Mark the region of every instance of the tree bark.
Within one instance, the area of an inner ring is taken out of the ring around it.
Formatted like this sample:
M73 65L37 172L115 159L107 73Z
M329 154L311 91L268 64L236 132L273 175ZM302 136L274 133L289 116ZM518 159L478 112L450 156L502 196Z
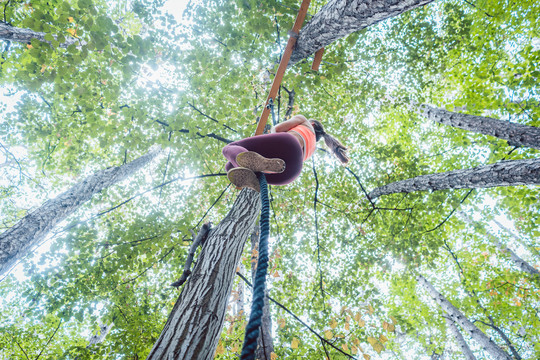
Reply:
M429 190L433 191L446 189L479 188L485 188L503 186L530 185L540 184L540 159L528 159L526 160L516 160L504 161L484 166L480 166L470 169L464 169L434 174L424 175L413 178L400 181L376 188L367 195L371 200L383 195L398 193L408 193L416 191L424 191Z
M289 62L289 67L314 53L318 50L325 47L333 42L354 32L375 24L386 19L400 14L432 2L434 0L330 0L301 30Z
M23 257L45 237L50 230L73 213L84 203L91 199L93 195L114 184L126 178L147 164L156 157L160 150L157 147L145 155L127 164L117 167L113 167L99 171L81 181L53 199L47 201L38 208L24 217L12 227L0 235L0 275L8 271L19 259Z
M233 313L235 317L245 316L245 312L244 308L245 298L244 294L245 292L245 285L243 281L239 281L236 290L237 294L236 295L236 299L233 304ZM240 262L239 269L238 273L243 274L245 273L245 269L244 265Z
M7 41L11 41L23 43L29 43L33 38L38 40L53 45L50 41L45 40L46 33L41 32L37 32L30 29L17 28L0 21L0 40ZM75 44L84 46L85 42L78 39L69 37L65 42L58 45L63 48L66 48L70 45Z
M268 289L265 289L265 293L263 310L262 321L259 336L257 340L257 347L255 357L256 360L270 360L273 349L273 341L271 329L272 329L272 322L270 313L269 296ZM257 224L251 236L252 244L252 259L251 263L252 281L254 284L255 280L256 268L258 257L259 232L260 228ZM255 252L257 256L254 256Z
M91 335L89 339L88 338L89 343L87 347L88 348L89 348L94 345L102 343L112 328L113 327L113 323L108 324L110 325L102 324L100 326L100 332L95 334Z
M470 349L468 345L455 323L450 319L445 317L446 322L448 327L450 331L453 335L456 340L457 343L461 349L463 354L466 359L467 360L476 360L476 358Z
M459 325L467 332L469 333L472 338L478 342L483 349L489 353L494 360L511 360L511 357L477 327L441 294L422 276L418 274L417 279L418 283L428 291L431 296L448 316L450 320Z
M443 124L474 132L492 136L508 141L510 145L529 147L540 149L540 128L538 127L524 125L487 117L477 116L447 111L447 110L424 105L419 105L419 113L430 120Z
M204 244L194 269L172 310L161 334L150 353L147 359L175 359L208 360L213 359L221 332L237 266L240 259L245 242L252 229L260 209L260 198L258 193L249 189L244 189L240 193L228 215L212 230Z
M503 245L495 235L486 230L486 233L488 237L496 246L503 254L507 254L514 263L520 270L529 274L536 277L540 277L540 272L526 261L521 258L517 254L507 247ZM481 226L473 221L471 217L465 213L461 211L457 214L469 224L474 227Z

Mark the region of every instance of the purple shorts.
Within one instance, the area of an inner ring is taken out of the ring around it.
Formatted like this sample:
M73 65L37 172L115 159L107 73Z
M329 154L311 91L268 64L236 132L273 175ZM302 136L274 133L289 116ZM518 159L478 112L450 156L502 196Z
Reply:
M285 161L286 167L284 173L274 174L265 174L268 183L274 185L284 185L290 183L300 175L302 169L303 159L303 152L300 144L296 137L289 133L282 132L262 135L251 137L230 143L223 148L222 153L228 161L225 167L227 171L239 165L236 162L236 156L241 153L247 151L254 151L267 158L279 158Z

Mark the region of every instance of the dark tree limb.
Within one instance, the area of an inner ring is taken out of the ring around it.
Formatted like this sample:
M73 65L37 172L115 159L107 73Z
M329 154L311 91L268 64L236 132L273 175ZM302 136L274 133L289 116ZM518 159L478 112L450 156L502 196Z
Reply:
M500 328L495 325L493 320L491 316L489 316L490 323L487 323L483 321L479 320L476 320L479 322L491 328L496 331L506 344L512 353L515 359L518 360L522 360L522 358L516 350L509 338L506 335Z
M368 198L373 199L383 195L398 193L408 193L418 191L433 191L447 189L460 189L465 188L472 189L505 186L528 185L535 185L540 184L540 159L528 159L524 160L519 160L501 161L497 163L481 166L470 169L463 169L440 173L425 175L392 183L375 189L369 193Z
M540 128L487 117L471 115L453 112L423 104L418 106L417 111L426 118L435 122L473 132L496 137L500 139L505 140L512 146L517 146L530 147L540 149Z
M318 50L327 46L335 41L352 33L373 25L386 19L400 14L432 2L434 0L396 0L392 1L374 0L330 0L300 31L295 48L291 56L289 67L314 53Z
M194 105L188 102L187 104L193 109L201 115L213 121L234 132L237 133L237 130L234 129L225 124L223 124L219 121L203 112Z
M211 230L211 223L209 222L203 225L196 236L192 233L194 237L193 241L190 247L187 258L185 263L184 270L180 278L176 281L170 285L174 287L179 287L184 284L184 283L188 278L191 273L191 265L193 261L195 253L197 248L202 245L208 236L208 235Z
M7 41L11 41L23 43L30 43L31 39L36 39L42 42L52 45L52 42L45 40L46 33L33 31L34 30L28 29L18 28L10 25L5 22L0 21L0 40ZM87 42L74 38L68 38L64 43L58 44L62 48L66 48L72 44L76 44L85 45ZM55 38L57 37L53 35Z
M321 265L320 250L320 244L318 226L317 200L318 196L319 184L318 178L315 166L314 158L312 158L312 167L315 181L316 185L314 196L313 205L315 217L315 230L317 250L317 266L319 274L319 285L323 302L325 305L325 294L323 286L323 274ZM323 307L326 308L326 305Z
M291 116L294 108L295 94L295 90L293 89L289 91L287 88L283 87L283 88L288 94L288 101L287 108L285 116L285 120L289 119Z
M35 359L36 360L38 360L43 352L48 346L56 334L60 327L62 323L62 320L60 320L58 324L58 325L53 333L50 337L47 342L41 350Z

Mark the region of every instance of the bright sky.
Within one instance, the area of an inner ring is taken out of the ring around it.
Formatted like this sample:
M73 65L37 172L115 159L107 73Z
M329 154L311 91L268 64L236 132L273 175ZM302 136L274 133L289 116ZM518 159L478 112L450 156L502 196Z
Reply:
M177 21L177 22L181 22L182 14L185 9L187 4L190 0L169 0L164 4L163 9L165 10L173 15Z

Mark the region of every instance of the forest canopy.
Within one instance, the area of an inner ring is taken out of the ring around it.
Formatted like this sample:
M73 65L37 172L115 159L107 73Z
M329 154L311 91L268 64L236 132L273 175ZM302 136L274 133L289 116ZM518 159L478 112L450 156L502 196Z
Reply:
M292 185L270 187L270 256L268 286L272 359L540 359L540 157L540 1L467 0L411 1L416 7L392 12L381 21L358 17L363 10L375 17L403 1L312 1L297 46L304 46L316 31L307 26L341 3L366 26L326 45L319 71L312 70L313 54L304 56L288 68L273 107L278 123L298 114L321 121L327 131L347 146L351 162L343 167L322 142ZM301 2L288 0L194 0L172 11L175 0L0 0L0 357L7 359L139 359L148 357L185 285L172 287L182 274L191 246L204 223L219 224L250 190L239 191L228 182L221 150L227 143L252 136ZM256 260L257 229L246 229L251 235L232 271L236 275L224 303L224 320L210 353L217 359L238 359L250 310L252 269ZM205 245L193 255L201 263Z

